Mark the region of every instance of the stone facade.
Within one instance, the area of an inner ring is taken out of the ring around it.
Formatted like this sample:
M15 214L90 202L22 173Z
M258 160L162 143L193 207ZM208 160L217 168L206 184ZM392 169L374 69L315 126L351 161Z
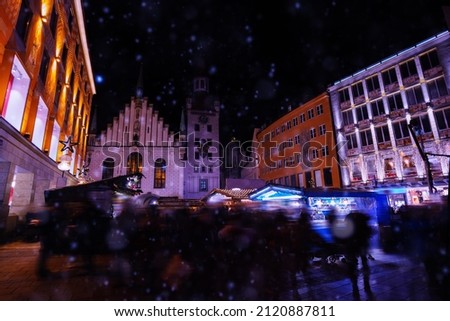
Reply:
M86 39L81 1L56 1L50 0L28 1L11 1L0 2L0 103L0 234L9 229L14 229L15 223L22 221L27 211L36 209L44 204L44 193L46 189L79 183L75 176L85 157L85 151L92 98L95 93L95 88ZM65 153L71 160L68 172L62 172L58 167L61 158ZM67 142L69 138L75 143L69 150L62 150L61 141Z
M144 175L139 186L144 193L150 192L162 197L176 197L182 199L200 199L211 190L219 187L220 182L219 137L219 106L217 100L209 100L207 90L208 78L195 78L194 83L194 90L193 96L187 99L185 108L180 115L180 128L178 132L169 131L169 127L156 109L143 95L139 83L136 96L131 98L131 102L127 105L99 135L92 134L89 139L86 160L89 165L89 179L98 180L138 172ZM195 86L201 84L205 86L199 88Z
M430 189L435 196L445 196L448 192L448 184L450 145L450 33L444 32L350 76L336 83L328 88L336 131L338 145L343 146L338 151L342 166L341 170L343 185L347 187L380 190L390 194L391 205L395 208L405 203L419 203L432 197ZM427 168L411 133L408 128L410 123L413 127L420 146L429 157L433 186L429 186L427 179Z

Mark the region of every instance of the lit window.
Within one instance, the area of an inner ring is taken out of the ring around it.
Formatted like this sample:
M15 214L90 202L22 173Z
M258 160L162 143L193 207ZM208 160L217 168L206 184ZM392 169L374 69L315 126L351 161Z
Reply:
M208 180L206 179L200 179L199 182L199 191L203 192L204 191L208 191Z
M154 188L165 188L166 176L166 161L160 158L155 161L154 174Z

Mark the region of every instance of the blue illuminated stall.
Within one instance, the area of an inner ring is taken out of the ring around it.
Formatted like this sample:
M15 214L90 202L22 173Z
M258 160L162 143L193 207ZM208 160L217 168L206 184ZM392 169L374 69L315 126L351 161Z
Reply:
M269 184L249 194L249 199L262 203L261 207L264 208L265 204L275 204L287 211L298 211L307 210L311 216L312 222L316 230L324 231L324 236L327 228L327 217L332 211L338 218L343 219L346 215L352 211L361 211L370 216L370 223L375 229L379 231L380 238L385 230L390 226L391 220L388 202L387 195L368 191L362 191L342 189L314 188L298 188Z

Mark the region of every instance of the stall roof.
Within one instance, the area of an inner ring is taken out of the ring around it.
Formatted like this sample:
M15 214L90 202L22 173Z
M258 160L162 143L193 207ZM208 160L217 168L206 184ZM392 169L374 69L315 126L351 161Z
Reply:
M142 193L142 190L138 189L129 188L128 185L131 180L135 178L141 179L143 175L139 173L134 174L124 175L102 180L92 182L84 184L66 186L61 188L49 189L44 191L45 203L50 204L56 201L62 202L67 201L76 201L85 200L90 192L95 191L109 190L113 192L122 193L134 196Z
M375 197L379 195L379 193L368 191L363 191L346 189L328 188L298 188L272 184L267 184L267 185L254 191L248 195L251 200L265 201L272 200L292 200L310 197L321 197L325 196L330 197Z
M217 197L223 200L231 199L236 200L248 199L250 197L248 197L251 192L255 191L255 189L242 189L238 188L228 189L221 189L215 188L217 189L214 189L210 192L201 200L206 201L207 201L211 199L212 198Z
M254 191L248 195L251 200L265 201L274 200L296 200L304 198L304 194L303 190L285 186L272 184L268 184L261 188Z

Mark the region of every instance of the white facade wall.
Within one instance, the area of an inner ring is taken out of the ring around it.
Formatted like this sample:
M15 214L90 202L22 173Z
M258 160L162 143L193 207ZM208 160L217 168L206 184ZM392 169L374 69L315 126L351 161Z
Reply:
M180 133L175 136L153 105L148 103L147 98L138 98L132 97L130 104L125 105L124 109L98 138L90 137L87 151L90 156L89 174L93 180L105 179L103 167L105 160L109 158L114 160L113 176L127 175L127 165L129 157L132 153L139 153L142 158L142 167L141 172L144 176L141 182L141 188L144 193L150 192L160 196L166 196L177 197L181 199L200 199L213 189L220 187L220 181L221 149L219 137L219 116L220 106L218 100L206 99L202 105L191 104L196 100L188 99L185 113L186 117L186 132ZM155 163L160 157L166 161L166 176L164 188L155 188ZM210 141L209 150L199 157L200 150L196 138L204 143ZM139 134L138 140L134 141L135 133ZM204 90L201 94L209 95ZM207 84L207 79L202 84Z
M89 140L90 144L87 148L87 152L90 158L89 175L91 180L100 180L106 178L103 173L104 161L109 158L114 160L113 176L127 175L128 156L133 153L139 153L142 157L142 175L141 188L144 193L150 192L160 196L183 197L184 164L179 158L179 146L173 146L174 139L173 134L169 134L168 127L162 118L158 117L158 112L154 110L152 105L147 105L147 98L140 100L132 97L131 104L125 106L124 110L120 112L119 116L114 118L112 126L108 124L107 131L102 132L99 138ZM166 160L166 176L164 188L154 188L155 161L160 158ZM139 133L139 140L134 143L134 133ZM116 138L111 142L107 137ZM163 140L171 143L163 145Z
M201 199L210 191L215 188L220 188L220 168L222 151L219 138L219 116L220 107L218 101L214 101L214 104L207 109L199 109L192 105L192 100L189 99L187 103L187 110L186 114L187 120L187 162L185 170L185 182L184 199ZM201 144L211 139L212 144L208 151L210 156L202 156L200 149L196 144L196 139L200 140ZM203 190L201 183L206 181L206 190ZM200 154L197 160L196 158L199 153Z
M450 130L438 128L437 118L440 112L450 108L450 34L446 32L436 36L337 82L328 88L336 132L338 153L342 167L341 173L343 186L361 188L388 188L396 187L405 194L409 202L414 203L416 193L427 192L426 167L412 138L409 134L399 140L398 125L402 120L408 123L414 118L427 116L431 129L423 144L426 153L450 155ZM447 188L441 178L449 177L448 157L437 157L433 177L441 192ZM424 71L419 58L432 51L436 51L440 66ZM433 99L430 95L430 87L433 82L444 79L448 93ZM412 177L405 172L404 155L410 156L417 174ZM423 96L423 102L411 104L407 96L415 87ZM408 78L401 74L401 69L408 62L417 67L417 72ZM388 101L395 95L400 95L403 107L398 110L393 110ZM397 78L397 83L385 84L383 77L387 70L393 70ZM377 130L383 126L387 126L389 137L386 141L380 141L377 136ZM364 146L362 131L369 130L374 144ZM380 84L378 92L369 90L369 80L375 76ZM383 112L379 116L372 115L376 101L383 101ZM358 120L358 112L366 106L368 116L366 120ZM362 83L364 91L362 95L355 97L353 88ZM392 159L394 170L387 177L386 162ZM347 144L351 135L355 135L357 144L352 148ZM372 164L376 170L375 177L371 177L368 164ZM361 177L355 177L355 167L359 167ZM348 99L341 99L343 90L348 94ZM348 115L352 115L350 124Z

